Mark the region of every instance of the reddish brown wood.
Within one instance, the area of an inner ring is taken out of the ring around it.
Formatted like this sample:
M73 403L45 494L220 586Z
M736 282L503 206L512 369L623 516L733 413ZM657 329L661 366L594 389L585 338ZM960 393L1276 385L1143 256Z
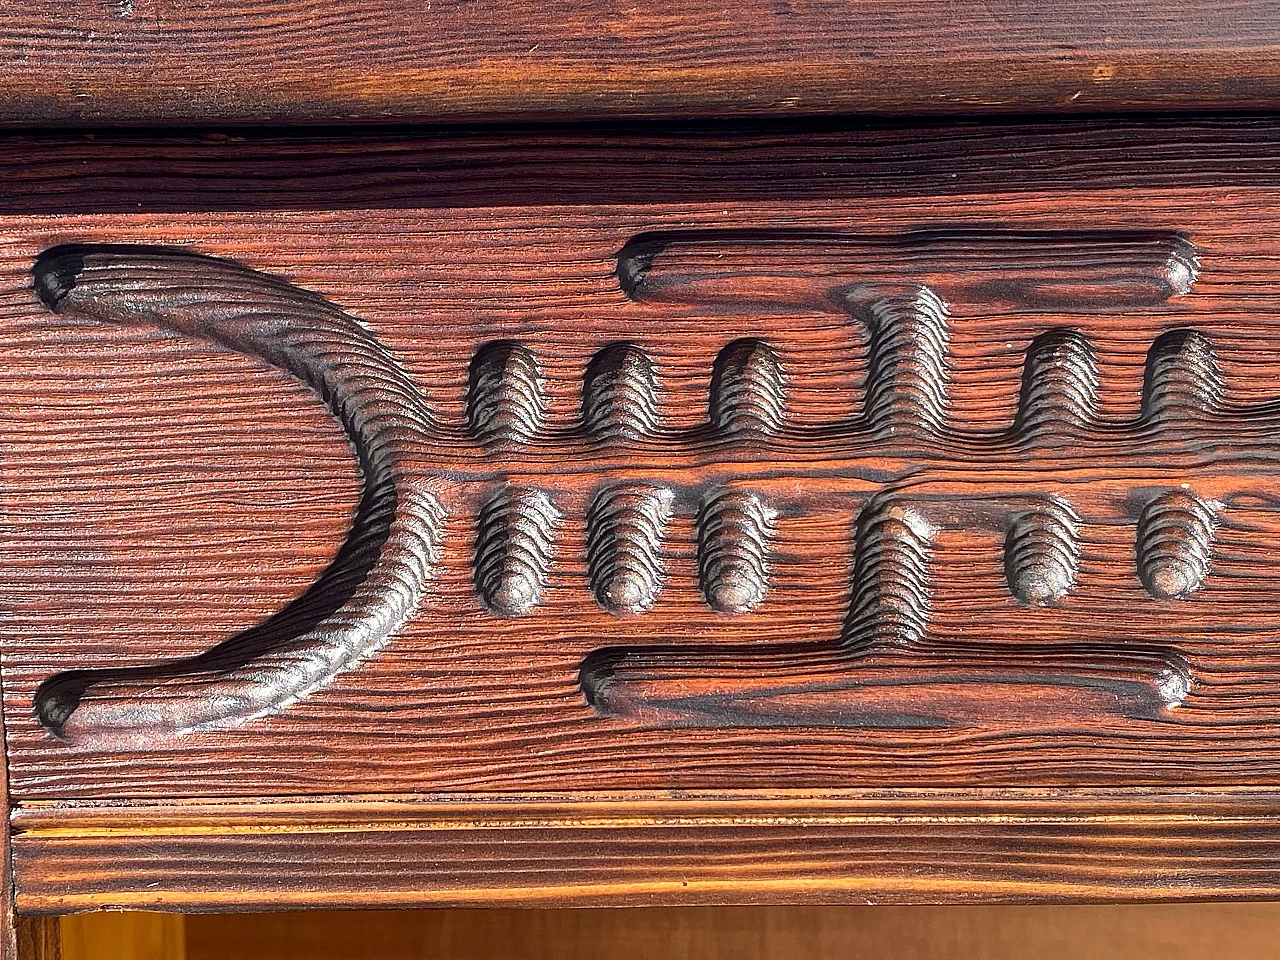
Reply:
M229 911L325 906L506 905L613 905L751 903L917 903L1076 902L1102 900L1254 899L1274 896L1280 885L1274 852L1279 838L1274 791L1203 792L1155 795L1136 790L1113 793L1081 790L1069 796L1033 791L900 792L836 796L811 794L733 798L691 794L675 800L638 795L466 803L338 801L23 810L15 820L19 908L49 913L108 908Z
M0 140L0 342L5 708L21 909L48 911L92 906L544 902L1001 899L1275 895L1269 860L1277 769L1277 478L1280 126L1248 121L858 130L483 134L232 140Z
M656 116L807 115L856 111L895 114L1058 112L1143 108L1274 108L1280 101L1280 17L1267 0L1214 0L1189 12L1151 1L1071 0L1055 3L962 0L940 8L926 0L873 0L856 4L778 0L745 4L713 0L630 7L587 0L541 5L482 2L408 6L391 0L348 0L336 5L304 0L245 0L213 6L141 0L109 0L73 6L40 0L6 10L0 18L0 120L17 123L278 121Z
M0 136L6 179L0 211L23 214L169 213L328 210L461 209L514 206L614 205L749 202L779 198L847 204L869 197L959 195L997 190L1014 196L1055 193L1076 183L1134 192L1157 182L1162 190L1267 186L1279 183L1280 148L1274 120L1202 118L1182 120L1106 120L1009 125L939 123L773 123L742 127L710 122L684 126L631 124L590 130L561 127L392 130L373 128L342 133L295 130L285 137L220 132L162 136L100 131L81 135L12 133Z

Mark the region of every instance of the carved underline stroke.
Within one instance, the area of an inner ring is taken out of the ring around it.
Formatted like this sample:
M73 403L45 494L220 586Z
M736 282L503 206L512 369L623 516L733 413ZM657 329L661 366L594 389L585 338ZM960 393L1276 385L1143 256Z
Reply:
M115 747L170 732L231 725L274 712L329 683L337 674L378 651L413 616L436 565L443 509L416 466L433 420L421 397L393 359L355 319L321 297L264 274L214 258L157 247L100 246L56 247L39 256L34 267L35 291L51 310L118 324L144 323L207 339L268 362L310 387L338 420L354 448L362 476L362 490L348 537L327 568L302 596L269 619L194 657L145 667L64 672L47 679L36 692L35 707L40 722L53 733L72 742L105 740Z

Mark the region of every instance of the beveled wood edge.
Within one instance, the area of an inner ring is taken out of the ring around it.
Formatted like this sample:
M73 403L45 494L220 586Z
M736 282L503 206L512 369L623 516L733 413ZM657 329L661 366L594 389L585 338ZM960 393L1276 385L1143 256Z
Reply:
M765 903L997 903L1280 898L1280 788L1246 790L948 790L716 795L428 799L346 798L25 806L12 812L18 910L25 914L57 914L99 909L147 909L206 912L322 907L683 905Z

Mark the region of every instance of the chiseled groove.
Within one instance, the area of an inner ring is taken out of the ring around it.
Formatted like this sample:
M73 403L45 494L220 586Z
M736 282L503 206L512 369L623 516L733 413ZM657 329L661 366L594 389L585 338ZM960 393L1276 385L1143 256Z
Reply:
M1205 336L1194 330L1183 329L1169 332L1157 338L1148 353L1143 386L1142 415L1144 420L1153 421L1200 418L1216 409L1222 400L1224 388L1212 346Z
M1098 374L1094 353L1087 339L1076 331L1059 329L1042 334L1032 342L1027 352L1020 398L1014 432L1023 437L1042 435L1057 436L1087 425L1094 420L1097 408Z
M1005 545L1005 568L1010 591L1022 603L1037 606L1054 604L1064 598L1074 583L1078 570L1080 552L1079 539L1079 519L1067 503L1048 499L1044 504L1011 518Z
M852 653L871 653L914 646L924 639L930 615L930 589L931 531L925 521L909 507L890 500L867 508L859 519L856 535L854 577L850 608L841 636L841 645Z
M1137 560L1140 578L1150 594L1160 600L1186 596L1201 587L1210 567L1213 540L1217 520L1212 508L1186 490L1174 490L1159 496L1147 504L1140 514L1137 535Z
M477 352L470 366L468 393L468 424L474 436L489 442L526 443L536 436L542 426L545 414L545 403L540 372L535 358L527 349L511 341L499 341L486 345Z
M714 492L703 502L697 521L698 565L701 589L708 604L720 612L741 613L756 609L764 599L768 590L769 556L774 530L775 514L759 496L744 491L721 489Z
M656 600L664 581L662 545L666 525L670 521L673 495L669 489L639 484L621 484L600 491L593 500L587 515L587 560L590 583L598 602L605 609L614 614L638 614L650 608Z
M715 427L729 432L746 431L775 434L781 429L784 421L786 393L784 372L776 353L765 343L757 339L741 339L730 344L721 351L714 364L710 395L710 420Z
M931 289L920 285L904 295L882 294L874 289L862 291L849 299L851 308L870 330L869 370L865 403L865 419L872 428L892 434L936 434L943 429L946 417L948 372L947 357L949 338L946 305Z
M501 616L513 617L526 614L540 602L546 586L555 546L555 535L561 515L545 492L508 487L499 493L482 506L479 514L474 567L474 583L483 602L490 611Z
M609 345L596 354L588 366L584 381L583 408L584 423L590 435L600 439L639 439L653 435L658 429L657 381L652 361L645 352L632 344L623 342Z
M36 292L50 309L114 323L150 323L188 335L206 338L279 367L314 390L337 418L354 447L364 482L350 534L328 567L302 597L262 623L192 658L140 668L65 672L49 678L36 693L35 708L42 726L71 741L102 740L113 746L146 744L162 733L233 724L277 711L330 682L337 674L378 651L413 614L436 565L444 511L416 466L434 423L420 395L389 354L359 322L323 298L265 274L213 258L149 247L86 246L53 248L40 256L34 266Z

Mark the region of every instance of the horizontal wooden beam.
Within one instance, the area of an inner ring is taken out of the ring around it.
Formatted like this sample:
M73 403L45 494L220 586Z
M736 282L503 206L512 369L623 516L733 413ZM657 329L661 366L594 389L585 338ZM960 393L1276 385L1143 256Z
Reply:
M616 794L591 800L568 797L511 800L431 801L363 799L23 808L13 816L18 908L29 913L57 913L110 908L217 911L276 909L322 904L328 907L452 905L605 905L803 902L809 903L1062 902L1099 900L1264 899L1280 894L1280 795L1272 791L1101 792L1097 791L893 791L875 793L660 797Z

